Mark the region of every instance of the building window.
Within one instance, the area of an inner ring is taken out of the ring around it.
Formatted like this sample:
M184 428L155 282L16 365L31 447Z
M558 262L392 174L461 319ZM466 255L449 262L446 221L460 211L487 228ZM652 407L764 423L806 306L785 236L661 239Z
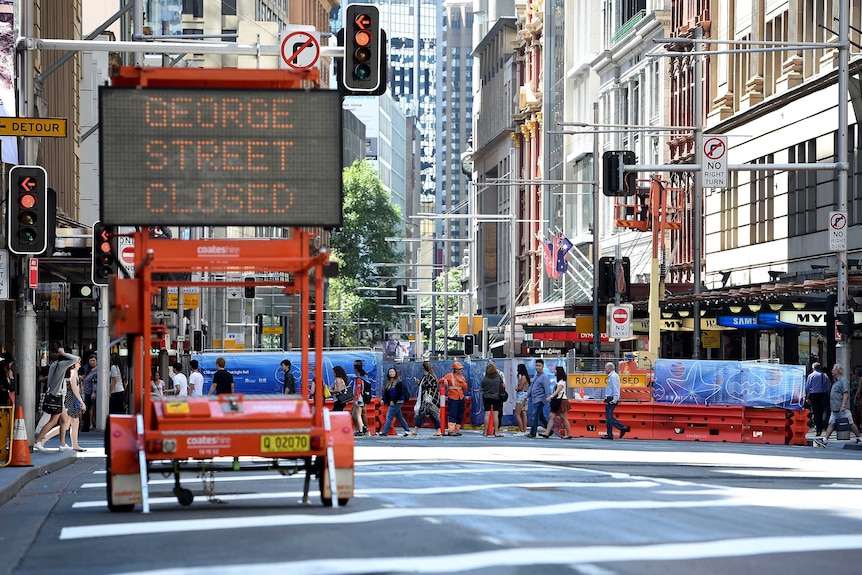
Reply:
M222 9L221 14L227 16L237 16L236 0L222 0Z
M204 0L183 0L183 14L189 14L196 18L203 18L204 7L203 9Z

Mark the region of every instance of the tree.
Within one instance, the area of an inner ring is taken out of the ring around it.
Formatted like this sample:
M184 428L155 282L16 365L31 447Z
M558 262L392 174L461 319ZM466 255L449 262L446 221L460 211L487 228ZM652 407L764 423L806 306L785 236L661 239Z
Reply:
M337 315L331 318L340 324L341 345L355 345L366 344L360 340L360 328L381 324L375 328L378 333L390 325L396 314L392 306L395 302L394 284L386 284L386 278L396 275L396 268L380 266L376 264L404 262L404 256L386 237L400 235L401 216L371 165L363 161L358 161L344 170L343 227L331 233L330 244L333 258L340 262L340 277L330 281L329 303L332 309L339 305ZM388 289L360 289L375 286Z

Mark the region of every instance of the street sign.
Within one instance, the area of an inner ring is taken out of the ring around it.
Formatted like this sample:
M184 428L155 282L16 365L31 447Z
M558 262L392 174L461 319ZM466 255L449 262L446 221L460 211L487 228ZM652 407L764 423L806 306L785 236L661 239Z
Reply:
M703 154L702 187L717 188L723 188L727 187L728 172L727 161L727 136L722 136L704 135L703 142Z
M32 258L29 263L28 285L30 289L37 289L39 282L39 264L37 258Z
M632 305L628 304L619 305L609 304L607 307L606 317L607 333L609 339L628 339L632 337L632 319L633 309Z
M833 251L843 251L847 250L847 231L848 215L846 211L834 211L829 213L829 249Z
M134 240L132 237L124 236L117 236L118 248L120 256L119 260L128 278L133 278L135 274L135 263L134 258L135 254L134 245Z
M9 252L4 249L0 249L0 300L9 299Z
M63 118L45 118L47 119L34 118L0 117L0 135L5 136L32 137L67 137L67 119Z
M320 34L313 29L287 30L281 45L281 56L280 67L284 68L285 66L294 70L307 70L313 68L319 61L321 52L320 41Z

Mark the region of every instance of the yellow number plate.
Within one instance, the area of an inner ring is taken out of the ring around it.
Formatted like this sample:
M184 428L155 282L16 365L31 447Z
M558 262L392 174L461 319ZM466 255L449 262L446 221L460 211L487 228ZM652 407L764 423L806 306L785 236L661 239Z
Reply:
M310 450L310 435L306 434L277 434L275 435L262 435L260 442L260 451L263 453L277 453L300 452L305 452Z

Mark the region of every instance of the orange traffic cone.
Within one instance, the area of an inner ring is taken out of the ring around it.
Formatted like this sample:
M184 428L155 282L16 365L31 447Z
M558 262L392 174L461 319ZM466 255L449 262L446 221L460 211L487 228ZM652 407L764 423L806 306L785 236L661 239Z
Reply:
M17 406L16 412L13 435L10 466L32 466L30 455L30 451L27 437L23 410L23 406Z

